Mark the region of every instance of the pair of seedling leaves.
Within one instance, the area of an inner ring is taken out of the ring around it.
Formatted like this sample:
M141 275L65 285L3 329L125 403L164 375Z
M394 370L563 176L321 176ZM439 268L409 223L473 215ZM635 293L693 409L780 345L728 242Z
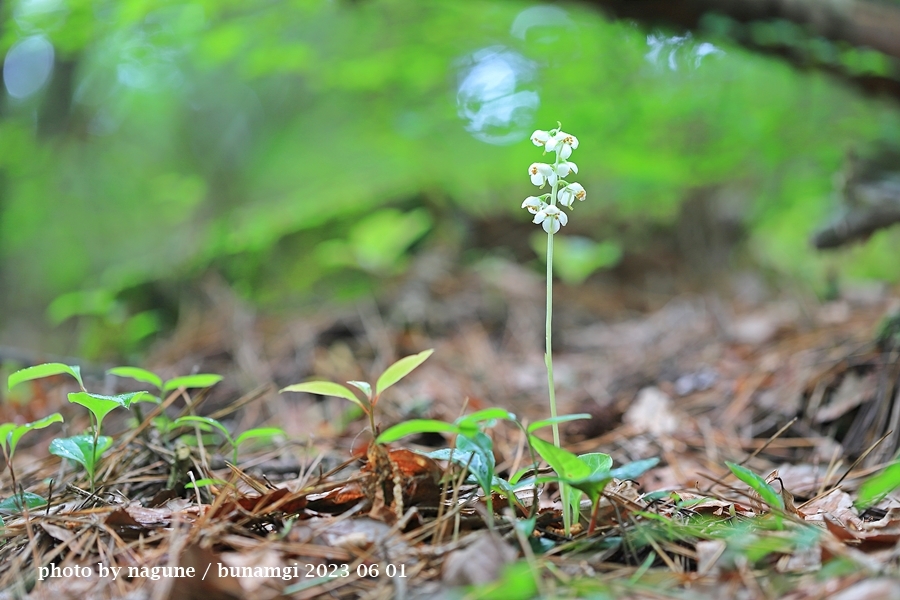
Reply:
M415 419L393 426L376 437L375 443L384 444L396 441L406 436L425 433L444 433L457 435L454 449L445 448L427 454L430 458L451 461L467 469L490 502L492 492L497 491L514 502L515 491L542 482L555 481L564 483L587 494L596 510L604 487L614 479L633 479L655 465L659 459L642 460L614 469L609 454L593 453L578 456L548 443L532 434L539 429L558 423L591 417L587 414L567 415L535 422L526 429L531 447L556 471L557 477L550 477L521 480L532 468L523 469L507 481L495 476L495 463L492 440L483 430L496 424L498 420L508 420L520 425L514 414L500 408L489 408L462 417L451 423L437 420ZM344 398L358 405L369 416L374 432L374 411L381 394L420 365L433 353L432 349L399 360L388 368L378 379L374 389L367 382L351 381L347 383L362 392L363 398L347 387L333 382L317 381L288 386L281 391L302 392ZM570 494L566 501L577 510L580 503L580 494Z

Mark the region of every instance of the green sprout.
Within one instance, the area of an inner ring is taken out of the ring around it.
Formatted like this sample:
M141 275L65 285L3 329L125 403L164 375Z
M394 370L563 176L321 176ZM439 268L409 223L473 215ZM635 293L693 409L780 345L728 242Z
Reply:
M191 424L197 424L205 431L218 431L228 443L232 450L232 464L238 464L238 449L241 444L254 439L269 440L278 436L286 436L284 430L274 427L266 427L250 429L240 434L235 438L221 422L210 417L187 415L174 420L169 426L170 430Z
M12 501L19 509L23 506L34 507L33 500L25 497L25 493L17 493L18 486L13 465L13 459L18 444L23 435L31 431L45 428L54 423L63 423L63 418L58 412L39 420L21 425L17 425L13 423L7 423L0 425L0 443L2 447L6 463L10 473L14 495ZM31 493L30 496L34 496L42 500L44 499Z
M101 436L102 420L113 410L120 407L129 408L134 401L141 398L147 392L138 392L109 396L86 392L81 375L80 368L59 363L47 363L16 371L8 377L8 389L24 382L61 374L71 375L78 383L81 391L68 394L68 402L81 405L88 409L91 417L93 434L54 440L50 447L51 453L73 460L83 465L88 473L92 491L94 487L94 475L96 471L96 464L102 454L110 447L112 439ZM91 448L87 450L83 448L86 439L90 439Z
M425 361L434 351L430 349L413 355L402 358L388 367L377 380L374 389L368 382L354 381L346 382L362 393L362 397L347 387L337 383L325 381L315 381L291 385L284 388L279 392L301 392L343 398L352 402L361 408L368 418L373 438L378 436L375 420L375 410L378 402L383 392L406 376Z

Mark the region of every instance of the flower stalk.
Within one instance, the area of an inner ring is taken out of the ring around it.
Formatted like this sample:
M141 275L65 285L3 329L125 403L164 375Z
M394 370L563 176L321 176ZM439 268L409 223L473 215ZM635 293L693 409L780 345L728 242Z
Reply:
M555 152L554 164L534 163L528 169L532 183L542 188L549 183L551 192L540 196L528 196L521 206L534 215L533 223L541 225L548 235L546 260L547 268L547 278L545 361L547 374L551 419L558 416L556 403L552 356L553 237L568 221L568 215L563 209L573 210L574 200L583 201L587 194L579 183L570 183L564 179L579 170L577 165L567 160L578 145L578 138L562 131L559 123L558 128L549 131L537 130L530 137L535 146L544 147L544 153ZM573 515L567 498L571 492L566 485L561 484L560 488L563 510L564 527L567 534L570 530ZM558 422L552 424L554 447L561 447Z

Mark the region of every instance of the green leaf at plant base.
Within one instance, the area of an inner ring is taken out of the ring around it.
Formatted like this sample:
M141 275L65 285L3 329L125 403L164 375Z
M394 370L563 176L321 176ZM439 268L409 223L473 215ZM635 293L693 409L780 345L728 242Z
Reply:
M268 441L277 436L285 436L286 434L283 429L275 427L264 427L262 428L255 428L243 432L235 438L234 445L237 446L246 441L254 439L262 439Z
M135 367L122 366L108 370L107 373L113 375L121 377L127 377L143 383L148 383L154 386L158 389L162 389L163 385L162 379L154 373L147 370Z
M461 433L461 429L456 425L437 420L423 419L415 419L400 423L389 428L379 435L375 442L382 444L390 443L407 436L424 433L444 433L457 434Z
M128 408L135 399L147 393L145 392L135 392L111 396L82 392L68 393L68 398L69 402L81 405L85 407L94 415L97 420L98 430L104 418L111 411L119 407Z
M303 392L313 394L343 398L351 401L359 406L368 414L370 408L361 400L349 389L343 385L327 381L314 381L303 383L290 385L280 390L280 393L287 392Z
M388 388L396 383L420 365L433 353L433 349L429 349L414 355L408 356L401 359L394 363L386 369L378 379L376 383L376 390L375 395L379 396Z
M23 506L30 510L47 505L47 500L41 496L30 492L23 492L0 501L0 512L7 514L20 514L23 510Z
M61 374L68 374L75 378L83 391L84 387L79 366L71 366L60 363L46 363L19 370L8 376L8 389L10 390L18 384L28 381Z
M49 448L50 453L73 461L82 465L88 473L90 479L93 480L96 465L103 453L112 445L113 441L112 437L98 436L96 449L94 449L94 439L92 435L83 434L66 438L58 438L51 441Z
M737 478L751 487L760 497L766 504L775 509L784 509L784 504L782 496L762 477L743 466L726 461L726 465Z
M577 413L579 414L565 415L561 415L556 417L540 420L530 424L527 428L527 433L532 433L537 430L555 424L577 420L586 419L592 419L591 415L587 413Z
M493 452L493 443L491 438L480 430L471 435L467 434L458 436L456 441L457 451L466 455L473 455L468 464L468 470L475 478L486 495L490 495L494 483L495 459Z
M855 504L859 508L866 508L879 500L900 486L900 462L894 462L887 467L882 471L865 481L859 488L858 497Z
M611 469L613 463L612 459L608 454L600 453L590 453L577 456L583 462L589 467L591 475L596 475L600 473L607 472ZM570 486L561 486L561 492L564 497L563 501L568 503L571 511L570 514L575 515L579 514L582 491ZM591 500L596 499L591 496Z
M591 470L588 464L581 460L575 455L561 448L559 448L535 436L529 436L529 440L532 446L539 455L545 460L561 479L571 480L578 479L582 479L591 475Z
M37 429L42 429L54 423L63 422L63 417L57 412L42 419L15 427L11 430L7 430L7 435L3 439L3 443L8 444L8 453L11 459L14 454L18 443L24 433ZM4 426L0 428L0 435L4 434L3 433Z
M220 375L212 374L196 374L187 376L179 377L166 381L162 388L163 393L167 393L180 388L203 388L210 387L221 381L224 378Z

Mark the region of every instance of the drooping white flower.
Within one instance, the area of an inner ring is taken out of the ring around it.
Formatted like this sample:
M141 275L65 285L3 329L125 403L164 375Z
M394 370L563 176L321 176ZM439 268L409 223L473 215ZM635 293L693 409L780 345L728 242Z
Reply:
M567 177L570 172L578 173L577 165L573 162L563 161L558 165L556 167L556 171L557 175L561 178Z
M582 201L586 198L586 192L580 183L572 183L567 185L558 191L557 197L560 204L567 207L571 207L575 199Z
M549 181L549 185L554 185L557 179L556 173L551 165L543 163L533 163L529 168L529 173L532 183L537 186L542 186Z
M546 146L547 151L556 151L563 160L567 159L571 155L572 150L578 148L578 141L576 137L563 131L559 131L551 138L547 141Z
M525 199L521 207L528 210L532 214L536 214L547 206L545 202L542 201L540 197L530 196Z
M531 136L531 140L535 146L544 146L551 137L548 131L540 130L535 130Z
M536 224L541 224L544 230L548 233L555 233L559 231L561 225L566 225L568 218L565 212L560 211L556 206L548 205L536 213L533 222Z

